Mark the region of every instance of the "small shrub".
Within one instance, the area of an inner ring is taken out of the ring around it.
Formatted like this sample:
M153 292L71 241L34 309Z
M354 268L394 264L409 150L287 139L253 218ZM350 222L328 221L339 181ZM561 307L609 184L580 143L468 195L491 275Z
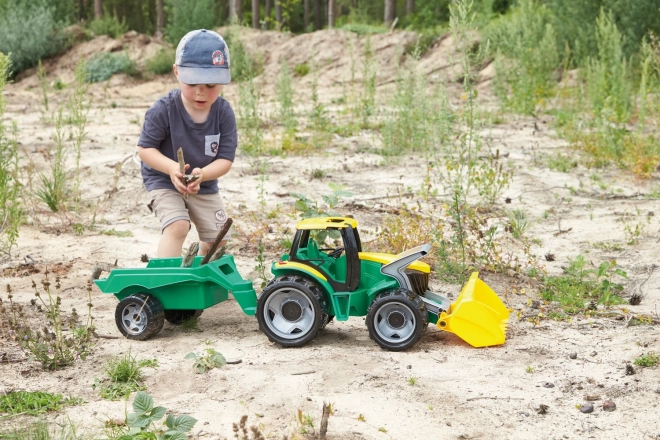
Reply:
M105 368L105 371L108 378L104 383L96 379L93 387L99 389L99 393L102 398L110 400L117 400L122 397L127 399L132 392L143 390L144 386L141 384L142 376L141 369L143 364L135 358L130 351L120 359L113 359L108 362Z
M87 286L88 314L86 322L81 324L75 307L68 316L61 309L61 300L59 295L60 285L59 277L55 277L55 295L51 291L47 269L41 282L46 298L38 291L36 283L32 282L37 300L32 300L31 304L44 318L43 322L35 323L28 320L27 311L22 305L13 302L12 288L7 284L9 306L0 302L0 315L9 324L10 334L21 347L39 361L44 369L55 370L69 366L79 359L84 359L92 351L93 345L91 338L95 330L92 320L91 311L91 282Z
M634 364L639 366L646 367L652 367L660 362L660 355L656 355L655 353L651 352L646 354L645 354L634 360Z
M107 35L115 39L120 37L129 30L129 28L124 17L120 19L114 14L106 14L101 18L92 20L89 25L90 30L96 35Z
M169 440L180 440L188 438L187 433L193 428L197 421L194 417L186 415L175 416L171 414L167 415L165 422L156 424L156 422L160 420L165 416L167 409L161 406L155 407L152 397L140 390L136 395L132 404L134 412L127 415L125 425L115 431L116 437L125 440L136 440L149 439L160 440L164 439Z
M213 0L165 0L165 5L167 13L167 25L165 31L165 39L171 43L176 45L185 34L194 29L214 29L217 24L216 18L214 13L215 9Z
M65 405L78 405L82 403L81 399L71 398L65 398L60 394L55 394L38 391L34 392L24 391L13 391L0 397L0 413L7 413L12 415L23 414L38 415L50 411L56 411L60 409Z
M185 359L193 359L193 369L199 374L203 373L214 368L218 368L226 365L226 360L222 354L211 348L207 348L201 353L192 352L185 356Z
M161 48L155 55L147 60L145 64L146 71L155 75L167 74L172 72L172 67L175 61L175 52L170 48Z
M301 63L303 64L298 64L294 66L294 74L299 77L303 77L307 75L310 71L310 65L306 63Z
M135 61L131 60L126 53L111 53L106 52L97 54L90 58L85 67L86 80L91 83L104 81L109 79L114 73L125 73L130 75L134 75L138 72Z

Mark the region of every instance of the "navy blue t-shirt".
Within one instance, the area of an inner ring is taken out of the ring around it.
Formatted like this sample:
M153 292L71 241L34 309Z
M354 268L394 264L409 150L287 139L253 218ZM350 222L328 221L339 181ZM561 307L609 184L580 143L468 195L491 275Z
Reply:
M216 159L225 159L234 161L237 144L237 132L235 115L229 103L220 96L211 107L207 120L202 123L195 123L185 109L181 96L180 89L175 89L160 99L147 111L141 134L137 145L146 148L157 148L163 155L175 161L179 161L176 152L180 146L183 150L185 162L190 165L188 173L195 168L201 168L208 165ZM170 176L153 169L143 162L141 168L142 177L147 191L158 189L176 189L171 181ZM210 194L218 192L217 179L201 182L199 194Z

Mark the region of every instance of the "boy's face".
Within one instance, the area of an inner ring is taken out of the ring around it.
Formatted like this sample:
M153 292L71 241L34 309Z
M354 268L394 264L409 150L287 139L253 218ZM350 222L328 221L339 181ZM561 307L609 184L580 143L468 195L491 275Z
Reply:
M176 64L173 67L174 74L176 75L184 102L190 105L193 109L203 111L208 111L216 100L222 90L222 85L216 84L205 84L189 85L182 82L179 78Z

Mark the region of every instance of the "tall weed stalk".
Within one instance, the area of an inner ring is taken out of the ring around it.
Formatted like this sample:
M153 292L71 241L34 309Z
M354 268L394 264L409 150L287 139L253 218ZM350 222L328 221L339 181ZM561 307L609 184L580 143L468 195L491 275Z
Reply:
M254 78L239 82L238 88L239 90L238 123L239 127L242 131L243 147L248 154L259 154L263 147L262 118L258 107L261 91Z
M80 187L81 183L80 164L82 142L87 134L86 129L88 115L91 103L88 93L88 87L85 61L81 58L76 65L74 86L74 90L69 99L68 106L70 123L72 124L72 134L73 150L75 154L75 172L74 199L77 205L80 200Z
M6 101L3 92L9 76L10 58L0 52L0 251L8 254L16 243L20 226L23 216L23 212L21 204L21 185L19 181L19 163L18 144L16 136L17 128L15 122L12 126L12 135L9 139L3 120L6 105Z

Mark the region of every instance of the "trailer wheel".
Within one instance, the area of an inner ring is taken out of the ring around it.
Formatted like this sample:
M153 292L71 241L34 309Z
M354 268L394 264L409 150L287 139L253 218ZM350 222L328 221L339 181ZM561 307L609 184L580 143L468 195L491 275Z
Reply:
M116 308L115 317L116 324L119 330L126 338L134 340L145 340L157 334L162 329L164 322L164 312L163 307L160 301L152 295L144 294L135 294L125 298L119 302Z
M427 308L417 294L402 288L378 295L371 304L367 312L366 321L370 337L383 348L392 351L402 351L411 347L419 340L426 329L428 322Z
M194 310L174 309L164 310L164 319L170 323L174 325L178 325L187 320L199 318L204 310Z
M297 347L302 346L314 338L323 325L327 323L328 317L325 313L326 304L323 292L317 284L300 276L285 275L273 279L266 287L258 298L257 315L260 330L266 334L270 341L276 342L285 347Z

